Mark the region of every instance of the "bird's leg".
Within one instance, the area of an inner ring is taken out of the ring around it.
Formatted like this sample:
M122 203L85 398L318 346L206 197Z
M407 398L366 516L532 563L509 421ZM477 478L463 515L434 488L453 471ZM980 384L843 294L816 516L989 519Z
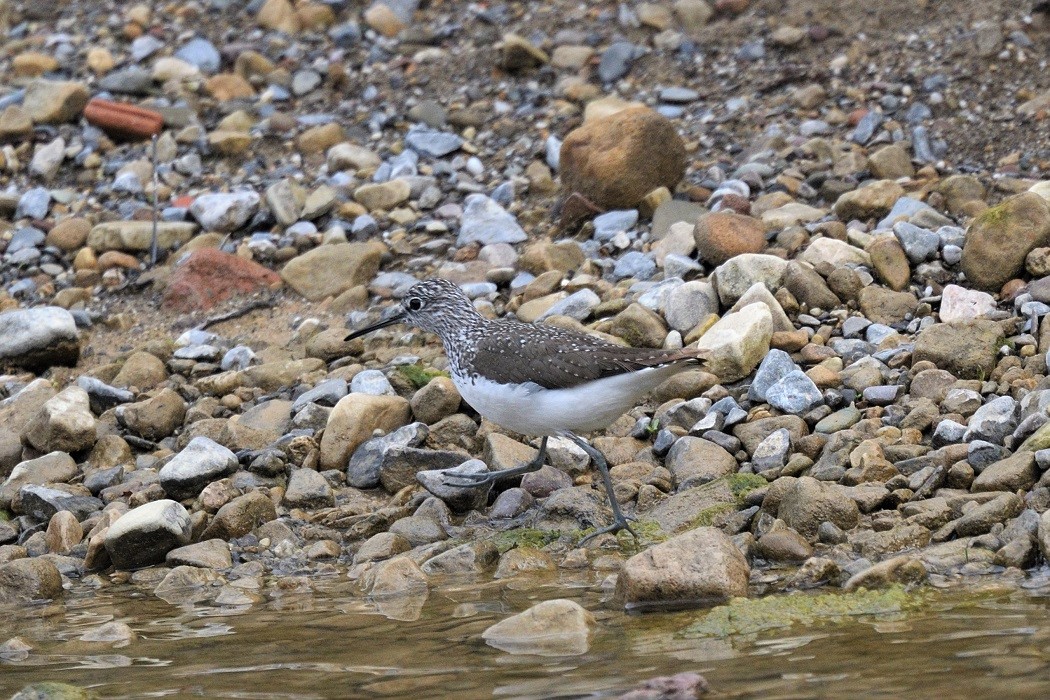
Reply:
M565 436L576 444L587 453L601 474L614 517L613 523L609 527L602 528L580 540L577 546L582 546L588 541L602 534L611 533L615 534L621 530L628 530L637 541L638 536L630 526L626 517L622 512L616 498L612 481L607 462L602 454L596 449L574 434L566 432Z
M502 479L518 476L537 471L544 465L546 458L548 436L543 436L538 453L532 460L517 467L481 474L451 474L446 480L446 485L458 487L473 487L493 484ZM459 484L451 480L459 480Z

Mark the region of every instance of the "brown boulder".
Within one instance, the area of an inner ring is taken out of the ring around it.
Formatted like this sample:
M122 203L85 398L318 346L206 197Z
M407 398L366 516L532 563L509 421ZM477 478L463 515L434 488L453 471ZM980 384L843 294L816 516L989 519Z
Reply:
M694 231L694 238L700 258L713 265L720 265L735 256L747 253L759 253L764 250L766 242L764 225L754 218L733 213L718 212L701 216L697 221Z
M671 121L647 107L637 107L623 110L609 116L589 121L568 134L562 144L560 155L562 184L570 192L578 192L599 206L607 209L628 208L637 205L649 192L662 186L673 188L683 176L686 165L686 153L683 141Z
M992 292L998 292L1004 283L1022 273L1026 256L1035 248L1050 245L1050 204L1036 193L1026 192L1007 199L1000 205L986 210L973 221L967 234L961 262L962 269L973 286Z

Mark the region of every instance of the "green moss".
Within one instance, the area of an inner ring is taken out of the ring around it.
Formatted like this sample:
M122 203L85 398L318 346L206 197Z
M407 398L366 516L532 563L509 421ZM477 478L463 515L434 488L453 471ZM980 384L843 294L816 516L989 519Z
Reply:
M887 589L872 591L861 589L851 593L822 593L814 594L802 592L784 595L774 595L756 599L738 598L711 610L698 622L683 631L685 637L724 637L732 635L750 634L797 625L825 624L839 622L846 618L899 614L922 604L922 594L908 593L900 585Z
M423 367L422 365L415 364L413 365L401 365L397 367L397 371L418 389L424 387L435 378L440 376L449 377L448 373L430 368Z
M974 224L982 227L999 225L1003 220L1007 218L1009 214L1005 205L1001 205L989 208L976 217Z
M531 528L519 528L501 532L494 536L493 541L501 554L517 547L528 547L540 549L557 540L563 534L557 530L542 530Z
M9 521L11 518L11 513L6 510L0 509L0 521Z
M734 503L720 503L701 510L691 522L687 530L694 529L698 527L705 527L713 525L717 516L723 513L730 512L737 510L737 505Z
M733 493L738 499L742 499L751 492L768 484L767 480L763 477L759 475L750 473L735 473L724 477Z

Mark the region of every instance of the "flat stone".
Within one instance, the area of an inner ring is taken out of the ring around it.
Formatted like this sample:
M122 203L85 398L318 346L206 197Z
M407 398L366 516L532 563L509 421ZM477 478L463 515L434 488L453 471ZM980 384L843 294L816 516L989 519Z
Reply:
M184 449L170 459L162 468L159 474L161 485L167 494L174 499L181 500L197 496L206 485L232 473L238 468L238 461L233 452L207 437L199 436L192 439Z
M574 601L558 599L541 602L521 613L505 619L487 628L481 635L488 645L509 653L545 656L571 656L583 654L589 650L595 624L594 616Z

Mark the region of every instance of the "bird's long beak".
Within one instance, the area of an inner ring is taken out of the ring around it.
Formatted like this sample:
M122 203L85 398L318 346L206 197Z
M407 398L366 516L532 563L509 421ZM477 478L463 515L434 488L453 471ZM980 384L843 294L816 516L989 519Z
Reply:
M404 322L405 313L396 307L387 316L387 317L374 324L353 332L349 334L345 337L344 342L363 336L379 329Z

